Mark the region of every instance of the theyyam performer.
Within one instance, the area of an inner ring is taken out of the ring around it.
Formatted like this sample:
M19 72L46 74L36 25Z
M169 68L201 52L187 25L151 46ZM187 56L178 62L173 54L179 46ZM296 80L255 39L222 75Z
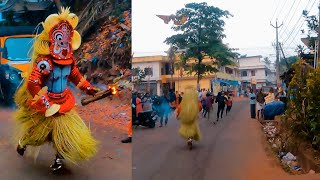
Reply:
M198 115L202 108L200 101L198 99L198 95L196 90L193 86L190 86L186 87L184 95L181 102L177 108L177 118L180 122L180 126L179 133L181 136L187 140L187 144L190 150L192 149L193 144L193 140L199 141L201 137L199 128Z
M51 143L57 152L54 164L50 166L54 171L62 168L64 159L74 163L83 160L87 160L95 155L97 151L97 142L92 136L90 131L74 109L75 99L70 90L67 86L67 82L70 81L89 95L93 95L100 90L92 86L80 73L76 66L76 62L73 55L73 51L79 48L81 41L81 36L75 29L78 23L78 17L74 14L69 12L69 8L62 8L61 13L48 16L42 24L44 30L35 37L30 69L22 87L18 90L15 99L19 109L15 113L16 125L16 132L15 137L18 142L17 151L22 157L28 146L38 147L46 143Z

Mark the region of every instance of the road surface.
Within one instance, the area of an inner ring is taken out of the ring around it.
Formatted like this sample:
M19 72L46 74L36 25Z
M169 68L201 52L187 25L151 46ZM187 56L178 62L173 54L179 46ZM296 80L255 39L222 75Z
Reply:
M220 180L271 180L284 180L288 179L307 180L320 179L320 176L314 175L292 176L284 172L272 155L267 155L265 148L266 143L263 137L259 123L255 120L249 118L249 105L247 100L235 101L233 108L228 116L223 118L216 126L212 122L215 117L216 110L212 112L212 120L200 119L200 127L202 134L202 141L196 142L194 148L191 152L187 148L186 141L181 138L178 133L179 126L178 121L173 118L169 119L168 126L159 128L158 123L155 129L150 129L140 128L134 129L133 158L133 180Z
M0 175L0 179L5 180L41 180L54 179L58 180L62 179L71 180L75 179L76 180L104 180L108 179L115 180L117 179L122 180L131 180L132 178L131 160L132 154L131 144L123 144L119 141L125 136L124 132L112 127L99 124L91 123L91 129L95 138L99 140L101 144L99 145L98 154L88 162L83 162L77 166L71 166L67 163L67 169L59 174L53 174L49 167L53 162L55 152L53 150L50 146L44 146L35 164L34 160L26 157L22 157L15 152L16 144L10 141L12 133L13 124L11 115L11 111L6 111L0 108L0 167L1 171Z

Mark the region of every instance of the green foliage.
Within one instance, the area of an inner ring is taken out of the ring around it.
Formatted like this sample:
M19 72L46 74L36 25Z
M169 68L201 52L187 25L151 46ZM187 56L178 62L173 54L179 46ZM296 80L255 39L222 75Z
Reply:
M270 65L271 65L271 60L267 57L265 57L263 61L265 64Z
M298 57L296 56L291 56L285 59L281 58L279 64L280 64L279 69L280 67L280 74L284 74L283 73L288 71L289 69L294 63L298 61ZM288 64L289 67L287 67L287 62Z
M319 149L320 145L320 92L318 88L320 87L320 68L314 69L303 61L299 61L293 65L295 75L289 85L289 92L288 94L290 98L289 103L290 106L286 112L287 119L292 119L290 126L290 130L293 136L297 137L306 141L312 143L313 147Z
M185 7L177 11L176 16L178 17L187 16L188 20L182 25L175 25L171 28L179 33L170 37L165 40L165 43L170 44L179 49L187 49L180 56L181 61L179 66L184 66L189 73L195 72L198 77L198 82L205 73L218 71L215 65L222 66L232 64L234 59L237 55L236 53L232 52L230 48L221 41L225 38L224 29L225 23L223 19L232 16L228 11L224 11L216 7L207 5L207 3L190 3L185 5ZM206 56L212 59L212 64L203 64L202 61ZM195 64L188 65L187 62L195 59Z
M146 76L145 72L139 67L135 68L132 69L133 73L133 82L135 82L140 83Z
M305 10L303 12L303 16L305 19L307 23L308 30L309 46L310 47L314 49L315 48L315 44L316 38L311 36L315 36L315 35L317 32L318 26L319 26L317 17L314 15L309 15L309 12Z
M119 17L118 16L122 15L124 11L131 10L131 0L114 0L114 8L111 14L111 15L115 16Z

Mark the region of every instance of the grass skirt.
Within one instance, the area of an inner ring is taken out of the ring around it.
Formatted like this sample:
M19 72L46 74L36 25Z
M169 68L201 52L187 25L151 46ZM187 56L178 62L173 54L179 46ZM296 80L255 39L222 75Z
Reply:
M20 144L24 146L25 145L38 146L45 144L43 143L51 142L56 150L61 155L67 160L73 163L82 160L87 160L95 155L97 151L96 147L98 142L93 138L90 131L74 109L67 113L63 115L59 115L46 118L44 115L35 112L28 108L24 107L20 107L15 114L16 126L15 140L20 140Z
M198 121L195 121L191 123L181 123L181 126L179 130L179 134L184 138L187 139L191 137L192 137L194 140L199 141L201 137L199 128Z

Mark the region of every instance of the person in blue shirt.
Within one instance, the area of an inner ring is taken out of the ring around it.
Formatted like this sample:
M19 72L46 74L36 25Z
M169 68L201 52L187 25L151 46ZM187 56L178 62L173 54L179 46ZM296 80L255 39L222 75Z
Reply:
M253 89L250 89L250 92L248 96L249 96L250 106L251 118L255 119L256 117L256 96L253 92Z
M161 96L160 103L160 127L164 126L163 125L163 119L165 119L165 125L167 125L168 121L168 119L169 113L171 109L169 104L170 100L168 94L165 94Z

